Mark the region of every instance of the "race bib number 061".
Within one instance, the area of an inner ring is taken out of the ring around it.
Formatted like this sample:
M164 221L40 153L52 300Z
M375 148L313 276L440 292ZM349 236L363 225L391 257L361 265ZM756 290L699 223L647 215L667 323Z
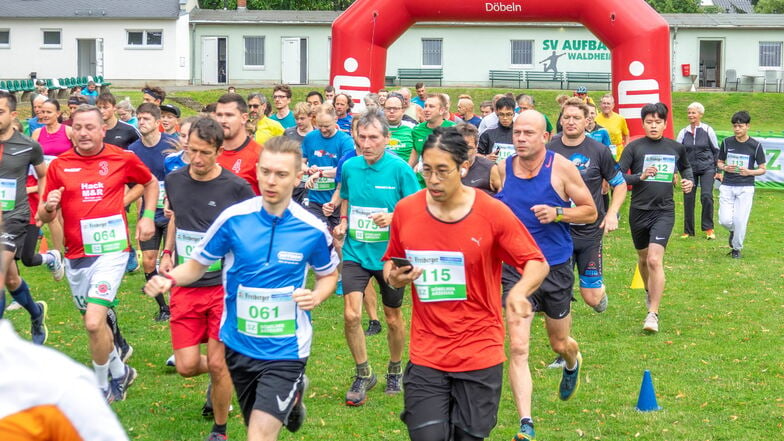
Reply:
M414 251L406 250L406 256L415 267L421 267L423 271L420 277L415 280L414 284L419 299L423 302L454 301L463 301L467 299L464 256L461 252L443 251Z
M240 333L253 337L279 338L295 336L296 328L296 304L292 298L293 286L281 288L268 289L247 287L240 285L238 289L236 306L237 312L237 328Z

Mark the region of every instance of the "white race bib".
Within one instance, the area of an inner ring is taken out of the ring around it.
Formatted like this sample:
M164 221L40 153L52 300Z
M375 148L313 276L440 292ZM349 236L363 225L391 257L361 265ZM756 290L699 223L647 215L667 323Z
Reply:
M349 213L349 234L351 238L361 242L385 242L389 240L389 227L379 227L369 216L377 213L388 213L388 208L382 208L362 207L351 205Z
M646 182L655 182L672 183L673 181L675 170L675 156L671 155L655 155L649 154L644 156L643 171L652 166L656 168L657 172L655 176L646 178Z
M247 287L240 285L237 292L236 302L237 318L237 328L240 333L248 336L262 338L279 338L295 336L296 328L296 303L292 300L293 286L271 289Z
M14 179L0 179L0 209L3 211L9 211L15 209L16 193L16 189L17 181Z
M514 145L510 144L502 143L495 143L492 148L492 152L499 151L497 158L496 163L499 163L503 161L508 157L513 155L516 151Z
M164 202L166 194L165 189L165 182L163 181L158 181L159 187L159 191L157 203L156 208L160 209L164 208Z
M331 191L336 189L336 182L334 177L325 177L323 176L316 179L313 189L321 191ZM335 170L335 167L322 167L318 168L323 172L326 171L331 171Z
M748 168L749 164L750 157L749 155L733 153L727 153L726 165L732 166Z
M85 255L92 256L100 255L125 250L128 246L126 228L122 215L117 215L93 219L85 219L80 221L83 245Z
M465 265L463 253L448 251L414 251L406 250L406 256L413 265L423 269L421 276L414 281L418 298L423 302L454 301L463 301L467 299L467 294L465 274Z
M618 149L616 145L615 144L611 144L608 146L614 158L616 158Z
M191 259L193 252L198 244L205 235L205 233L190 231L181 229L177 229L176 232L175 240L177 255L177 261L180 265ZM207 271L219 271L222 267L220 259L208 267Z

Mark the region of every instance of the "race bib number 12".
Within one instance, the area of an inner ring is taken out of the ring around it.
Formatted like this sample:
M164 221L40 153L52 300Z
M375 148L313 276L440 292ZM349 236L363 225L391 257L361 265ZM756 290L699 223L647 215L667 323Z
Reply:
M672 183L675 171L675 156L671 155L644 155L643 171L652 166L656 168L657 172L655 176L646 178L646 181L651 182L657 182Z

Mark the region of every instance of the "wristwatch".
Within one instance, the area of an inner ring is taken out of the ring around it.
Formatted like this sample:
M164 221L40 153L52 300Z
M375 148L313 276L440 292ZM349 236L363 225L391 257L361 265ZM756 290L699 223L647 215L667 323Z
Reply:
M555 222L559 222L562 221L563 217L563 208L559 206L557 206L556 208L555 206L556 213Z

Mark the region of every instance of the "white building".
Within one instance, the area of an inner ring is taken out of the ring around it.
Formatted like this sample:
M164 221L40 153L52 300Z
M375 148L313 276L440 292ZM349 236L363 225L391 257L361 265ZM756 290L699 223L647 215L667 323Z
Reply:
M149 80L172 84L188 84L190 80L190 44L188 7L194 5L196 0L0 0L0 79L27 79L32 71L40 78L51 78L102 75L115 85L137 85Z

